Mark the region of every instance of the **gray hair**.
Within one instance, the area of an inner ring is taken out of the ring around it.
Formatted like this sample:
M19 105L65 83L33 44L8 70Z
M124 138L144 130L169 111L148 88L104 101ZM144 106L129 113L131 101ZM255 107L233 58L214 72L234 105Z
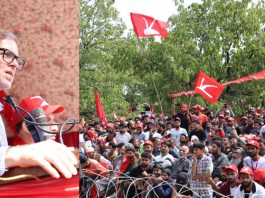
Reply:
M11 32L7 30L0 29L0 40L6 39L10 39L16 42L17 42L17 37Z
M184 146L179 147L184 150L185 150L185 154L186 156L189 152L189 148L188 147L184 145Z

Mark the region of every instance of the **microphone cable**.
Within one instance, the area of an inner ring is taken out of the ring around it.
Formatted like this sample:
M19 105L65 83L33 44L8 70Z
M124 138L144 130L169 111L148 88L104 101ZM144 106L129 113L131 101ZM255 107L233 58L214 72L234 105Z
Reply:
M5 99L3 96L3 101L5 101L5 102L13 107L16 113L22 120L23 121L27 123L32 124L38 128L42 131L49 134L59 134L59 142L63 144L62 134L69 132L75 125L80 123L80 121L74 118L69 118L63 122L61 123L40 123L36 122L32 115L24 109L15 104L15 103L12 96L10 95L8 95ZM40 126L52 126L55 125L60 126L59 132L55 132L44 129ZM32 121L29 120L24 118L21 114L20 111L24 112L24 113L32 119ZM64 125L70 125L70 127L65 130L62 129L66 126Z

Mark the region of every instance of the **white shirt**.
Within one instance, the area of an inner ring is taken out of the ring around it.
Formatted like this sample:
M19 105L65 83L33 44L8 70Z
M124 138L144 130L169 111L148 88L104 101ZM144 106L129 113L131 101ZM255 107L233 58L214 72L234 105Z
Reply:
M254 184L256 188L256 191L253 195L253 192L250 192L249 194L249 198L264 198L265 196L265 191L264 187L263 187L255 182L254 183ZM236 198L243 198L245 197L245 193L243 189L242 192L240 189L241 185L239 185L236 190L234 196Z
M176 137L174 138L179 138L181 134L186 134L184 135L188 136L188 134L185 128L181 128L181 126L178 130L175 128L174 128L170 130L171 134L171 136Z
M254 161L251 159L252 158L248 156L244 158L243 161L244 165L254 169L259 168L265 168L265 159L264 157L260 157L258 161Z
M81 134L79 134L79 143L84 143L85 141L83 133Z
M180 135L183 134L185 134L188 138L188 134L185 128L181 128L181 126L178 130L175 128L174 128L170 130L171 136L175 137L176 141L176 143L175 141L176 145L179 145L180 143Z
M263 125L260 129L260 135L262 136L263 133L265 133L265 125Z
M152 136L152 138L156 138L157 137L161 139L162 139L162 135L160 134L156 131ZM148 140L150 136L150 131L146 132L145 131L146 139L147 140Z
M4 174L5 170L6 172L7 170L5 167L5 157L8 146L8 144L6 134L5 128L2 120L2 118L0 115L0 157L1 155L0 160L0 176Z
M131 135L127 132L123 134L122 134L119 132L117 132L116 135L116 140L117 144L121 143L125 143L123 144L129 143L130 138L131 140Z
M158 163L162 163L163 168L170 166L172 166L173 160L174 162L174 157L170 154L168 154L164 156L160 155L156 156L155 158L155 162Z
M230 187L230 192L233 197L235 197L235 193L237 188L237 186L236 186L233 188Z

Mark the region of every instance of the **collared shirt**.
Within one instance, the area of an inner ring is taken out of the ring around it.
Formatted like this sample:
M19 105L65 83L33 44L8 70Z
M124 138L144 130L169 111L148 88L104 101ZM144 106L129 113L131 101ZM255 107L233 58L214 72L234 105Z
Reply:
M173 162L172 167L172 178L176 178L177 176L180 172L184 172L190 174L191 166L191 161L186 157L184 158L178 159Z
M208 183L206 181L197 179L192 179L191 177L190 187L194 192L201 196L208 196L212 194L212 190ZM213 170L213 166L212 159L209 157L205 155L203 155L203 156L198 162L195 175L196 176L200 174L207 174L211 175Z
M1 155L0 160L0 176L3 175L6 170L5 163L5 157L8 146L8 144L6 134L5 128L2 120L2 118L0 115L0 157Z
M243 160L244 166L248 166L248 167L252 168L253 172L256 168L265 168L265 158L261 157L258 157L260 158L256 161L253 161L251 157L249 156L245 157Z
M251 192L247 193L244 190L242 186L243 185L239 185L236 190L234 196L234 197L239 198L245 198L245 195L250 195L247 197L252 198L264 198L265 196L265 191L264 187L255 182L253 182L253 184Z
M156 156L155 158L155 162L157 163L161 163L163 167L164 168L172 166L173 160L174 162L174 157L170 154L168 154L164 156L161 155L163 154Z

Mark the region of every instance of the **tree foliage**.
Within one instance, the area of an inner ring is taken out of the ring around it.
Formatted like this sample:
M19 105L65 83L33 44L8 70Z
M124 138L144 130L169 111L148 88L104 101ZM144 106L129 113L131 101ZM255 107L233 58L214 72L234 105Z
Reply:
M180 0L176 2L178 14L170 18L170 36L158 42L153 38L143 38L138 40L132 31L127 35L123 37L124 25L117 17L117 11L111 6L113 1L81 1L80 32L81 39L80 46L80 103L81 112L95 112L93 93L94 88L99 91L105 111L110 117L112 110L121 115L128 115L129 103L140 104L137 113L141 111L140 107L145 103L154 103L156 112L160 112L157 96L153 82L155 82L165 112L169 112L173 103L198 103L214 109L218 108L219 103L225 102L230 104L240 114L250 105L264 108L264 80L248 82L237 85L227 86L217 105L211 105L200 96L196 95L192 97L180 97L172 101L167 94L174 92L188 91L193 89L194 81L200 69L221 83L249 75L264 69L265 41L265 10L264 3L260 2L254 4L249 0L238 1L234 0L204 0L201 4L195 3L186 8Z

